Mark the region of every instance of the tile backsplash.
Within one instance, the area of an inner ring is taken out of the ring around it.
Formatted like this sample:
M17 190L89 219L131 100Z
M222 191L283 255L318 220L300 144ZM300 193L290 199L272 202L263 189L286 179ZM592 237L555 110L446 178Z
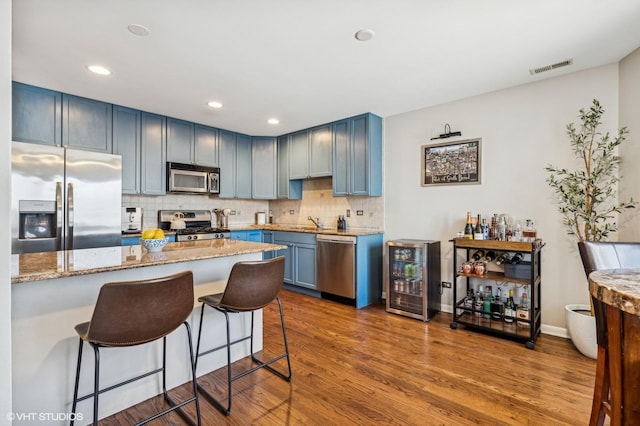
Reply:
M237 213L229 217L229 224L231 228L255 223L255 212L273 212L273 222L277 224L296 225L312 225L307 217L320 218L322 226L336 227L338 215L346 215L349 209L352 216L346 218L349 227L383 229L384 225L384 197L332 197L332 178L321 178L303 181L303 200L258 200L224 199L202 195L193 195L171 194L163 196L122 195L122 205L126 207L143 207L143 228L157 227L157 210L194 210L231 209ZM358 211L362 211L362 215L357 215Z

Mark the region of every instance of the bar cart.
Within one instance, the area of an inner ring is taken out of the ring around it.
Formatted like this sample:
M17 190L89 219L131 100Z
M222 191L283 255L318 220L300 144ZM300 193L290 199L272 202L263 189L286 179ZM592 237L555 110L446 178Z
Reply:
M453 295L454 305L453 321L449 326L455 330L460 323L468 328L484 331L502 337L524 342L527 348L534 349L536 339L540 333L541 323L541 252L544 245L540 239L530 242L521 242L490 240L473 240L461 238L450 240L453 244ZM498 301L495 308L490 303L488 311L486 300L496 300L492 297L485 297L485 305L479 305L478 301L480 292L487 294L486 287L492 295L492 286L502 289L528 294L528 309L526 316L514 311L505 312ZM464 267L471 264L473 257L480 253L493 252L493 259L485 263L485 267L478 270ZM522 256L521 263L495 265L498 255L503 256ZM467 260L459 263L459 257Z
M384 268L386 299L386 311L425 321L429 321L441 308L441 296L440 277L441 273L440 260L440 241L409 239L387 241L386 246Z

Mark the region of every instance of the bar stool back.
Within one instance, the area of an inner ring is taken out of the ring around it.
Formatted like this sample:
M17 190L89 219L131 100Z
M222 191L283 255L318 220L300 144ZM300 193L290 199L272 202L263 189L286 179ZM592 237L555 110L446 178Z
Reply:
M592 300L596 322L598 351L597 355L596 374L590 422L590 426L603 425L606 414L611 418L611 425L620 424L622 415L621 411L622 401L621 364L620 356L614 356L609 349L608 340L608 329L605 304L593 296ZM640 268L640 243L632 242L603 242L586 241L577 243L587 278L591 272L606 269L629 268Z
M175 410L190 424L194 424L180 407L195 401L198 426L200 422L200 411L195 376L195 362L192 346L191 330L187 320L193 309L194 295L192 271L186 271L169 276L145 280L107 283L102 286L90 321L76 325L75 329L80 338L72 412L76 412L77 403L89 398L93 398L93 424L97 426L99 394L103 393L157 373L162 373L163 395L171 407L137 424L144 424ZM104 389L99 388L100 348L111 347L125 347L139 345L160 339L163 338L163 363L162 367ZM184 325L187 331L187 342L190 354L193 390L193 396L179 403L174 402L167 393L166 384L166 336L177 329L180 325ZM89 343L94 350L94 389L92 393L78 398L83 342Z
M236 262L233 266L224 292L203 296L198 299L202 304L199 330L196 353L196 363L200 357L221 349L226 349L227 355L227 406L223 404L200 385L197 387L209 401L225 415L230 415L232 399L232 382L261 368L265 368L287 381L291 380L292 374L282 305L278 295L284 280L284 257L280 256L269 260ZM257 358L253 351L254 312L265 307L274 301L278 304L285 352L266 361ZM200 347L203 325L203 319L205 306L209 306L224 314L226 321L226 344L201 352ZM234 376L231 375L231 345L250 339L250 357L257 365ZM232 342L230 336L229 313L251 312L251 328L250 335L242 337ZM287 367L287 372L283 373L273 368L271 364L286 357Z

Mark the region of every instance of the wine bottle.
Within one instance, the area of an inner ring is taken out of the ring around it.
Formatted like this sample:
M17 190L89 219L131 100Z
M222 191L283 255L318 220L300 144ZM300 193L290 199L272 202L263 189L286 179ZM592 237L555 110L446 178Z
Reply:
M518 252L514 254L514 255L511 259L511 263L514 264L520 264L523 260L523 254Z
M523 293L520 305L519 304L516 311L516 315L518 319L517 326L521 328L530 328L530 324L528 321L530 318L530 313L529 302L527 297L527 293Z
M507 323L513 323L514 319L516 315L516 308L515 303L513 297L514 292L512 288L509 291L509 296L506 302L504 312L504 321Z
M473 253L472 258L475 261L480 261L484 256L485 255L484 250L480 249Z
M490 250L485 254L483 261L485 263L489 263L493 261L496 257L496 253L494 251Z
M477 240L483 240L484 238L484 232L482 228L481 215L479 214L478 213L477 218L476 225L475 225L473 238Z
M471 212L467 212L466 224L464 230L464 238L469 239L473 239L473 229L471 217Z
M496 259L496 263L497 265L506 264L510 263L511 257L509 253L508 252L504 252Z

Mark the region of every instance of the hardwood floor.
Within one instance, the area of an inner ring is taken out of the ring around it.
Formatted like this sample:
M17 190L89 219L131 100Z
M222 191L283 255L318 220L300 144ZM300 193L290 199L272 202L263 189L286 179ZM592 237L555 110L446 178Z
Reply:
M360 310L333 302L283 290L280 294L284 308L294 379L289 383L262 369L234 382L233 404L230 416L225 417L201 397L202 422L206 425L371 425L376 424L401 425L588 425L596 362L581 355L568 340L541 334L534 350L526 349L523 344L459 328L450 330L451 314L440 313L429 323L387 313L381 305ZM101 421L101 425L130 424L150 414L163 401L157 397ZM268 355L282 349L276 304L265 309L264 320L265 351ZM224 368L202 377L199 382L210 389L223 382ZM156 425L184 424L177 415L172 414L152 423ZM172 391L177 398L189 391L184 385ZM186 411L192 415L195 411L191 403ZM248 365L245 359L233 366Z

